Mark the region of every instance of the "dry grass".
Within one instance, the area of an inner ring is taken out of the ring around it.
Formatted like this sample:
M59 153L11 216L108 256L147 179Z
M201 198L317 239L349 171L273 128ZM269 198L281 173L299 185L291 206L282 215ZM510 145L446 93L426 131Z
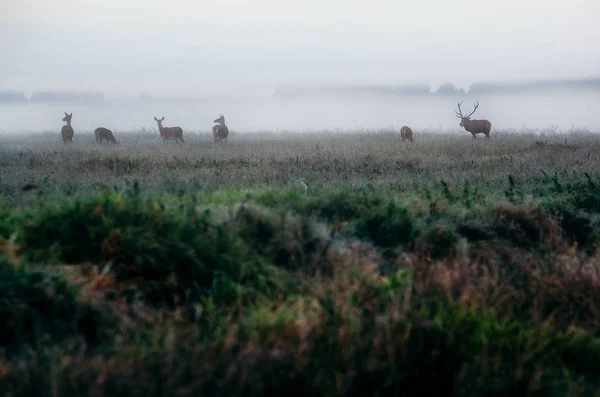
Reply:
M403 144L398 134L383 132L330 132L288 135L269 133L231 135L228 145L214 144L209 134L183 133L187 144L162 143L156 134L118 134L121 145L95 145L90 133L65 146L57 135L6 136L0 149L0 199L14 205L0 208L0 322L9 325L0 336L0 394L57 396L268 395L356 396L367 395L449 395L580 396L600 395L600 181L600 139L594 134L537 135L494 133L490 141L474 140L466 133L438 135L416 131L414 144ZM301 177L311 187L306 194L289 191ZM100 186L118 189L95 196Z
M272 133L234 134L226 145L218 145L211 141L210 135L185 132L186 145L170 142L164 145L155 134L120 134L121 145L115 146L94 144L92 134L77 135L74 144L65 146L56 135L5 136L0 151L0 195L14 203L25 201L40 189L48 196L93 193L100 186L123 188L125 181L137 179L144 190L168 191L241 187L291 187L302 177L311 188L333 183L360 185L371 182L375 187L392 185L400 189L427 186L442 179L448 182L460 182L466 179L472 184L491 190L510 174L518 180L527 180L543 173L597 173L600 169L600 138L592 134L562 134L546 135L494 133L490 141L474 140L467 134L438 134L417 132L414 144L403 144L398 134L386 132L328 132L284 135Z

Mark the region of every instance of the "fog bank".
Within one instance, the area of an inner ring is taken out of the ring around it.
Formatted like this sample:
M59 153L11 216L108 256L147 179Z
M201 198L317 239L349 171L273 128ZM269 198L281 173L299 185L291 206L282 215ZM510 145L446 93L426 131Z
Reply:
M157 127L153 117L165 117L164 126L180 125L186 131L210 131L214 119L223 113L230 129L237 132L268 131L346 130L361 129L398 129L403 125L408 125L415 129L427 129L460 130L459 121L455 115L457 101L463 100L462 110L470 111L476 99L480 105L473 118L486 118L492 122L492 129L520 129L524 126L532 128L545 128L553 125L565 131L573 126L587 128L595 132L600 132L600 113L593 110L600 108L600 93L569 92L549 95L509 95L445 97L326 96L292 99L265 97L230 99L201 100L186 102L111 100L99 105L39 104L0 104L0 116L3 121L0 127L0 133L59 131L63 123L64 112L73 113L73 126L76 132L91 131L100 125L116 131L130 131Z

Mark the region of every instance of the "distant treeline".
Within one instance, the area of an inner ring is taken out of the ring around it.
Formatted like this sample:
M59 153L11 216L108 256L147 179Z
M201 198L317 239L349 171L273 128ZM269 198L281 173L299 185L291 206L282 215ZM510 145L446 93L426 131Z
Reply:
M105 102L105 98L103 93L72 92L60 91L47 91L33 92L28 100L24 92L10 91L0 91L0 103L6 102L27 103L57 103L80 104L101 104Z
M600 91L600 77L596 78L565 80L555 80L513 83L474 83L466 92L464 89L455 87L452 83L444 83L433 92L428 84L396 85L326 85L322 86L296 85L280 86L275 90L274 97L284 98L289 97L314 96L331 94L344 95L410 96L449 96L476 95L505 94L519 94L561 90L566 91L584 90L589 91ZM0 103L54 103L83 104L97 105L105 103L105 97L103 93L72 92L64 91L47 91L33 92L29 100L24 92L0 90ZM136 99L141 102L149 102L166 99L143 93ZM187 102L195 98L186 98Z
M307 86L281 86L276 89L274 96L279 97L291 97L313 95L333 94L352 95L362 94L396 96L412 96L416 95L431 96L458 96L465 95L514 94L531 93L555 90L571 91L576 90L600 91L600 78L593 79L565 80L542 81L518 83L474 83L467 91L456 87L451 83L444 83L434 92L428 84L416 85L347 85L311 87Z

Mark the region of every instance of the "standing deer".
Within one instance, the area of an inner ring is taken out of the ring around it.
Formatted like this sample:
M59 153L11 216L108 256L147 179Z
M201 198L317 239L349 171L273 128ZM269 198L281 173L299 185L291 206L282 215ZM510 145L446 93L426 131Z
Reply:
M110 142L108 143L118 144L111 130L108 129L103 127L98 127L94 132L96 140L97 143L102 144L104 140L105 141Z
M476 139L476 134L481 133L485 135L488 140L491 129L491 122L487 120L471 120L470 118L475 112L479 105L478 101L474 106L474 110L466 116L462 115L461 107L462 101L458 105L458 112L455 111L457 117L461 119L460 126L473 135L473 139Z
M228 136L229 134L229 130L227 126L225 124L225 120L224 115L220 115L220 117L219 118L214 120L213 122L218 123L220 123L214 126L213 127L213 131L214 141L217 142L224 140L227 141Z
M67 124L62 127L61 132L62 140L63 138L63 143L67 144L67 141L72 142L73 134L74 136L74 131L71 125L72 114L73 113L69 114L65 112L65 117L61 120L66 122Z
M400 131L401 135L403 141L408 140L411 142L414 140L413 135L411 128L407 126L403 126Z
M164 116L160 119L154 118L158 125L159 131L162 139L165 144L167 140L178 140L182 142L180 143L185 143L183 137L183 132L182 128L178 126L172 127L162 127L162 121L164 121Z

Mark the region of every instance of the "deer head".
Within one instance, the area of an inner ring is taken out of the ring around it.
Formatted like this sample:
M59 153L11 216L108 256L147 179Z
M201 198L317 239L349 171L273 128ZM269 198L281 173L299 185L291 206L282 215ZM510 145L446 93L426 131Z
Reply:
M219 116L221 116L213 121L213 122L218 123L226 124L225 123L224 115L220 114Z
M160 119L159 119L155 117L154 116L154 120L158 123L159 128L162 127L162 121L164 121L164 116Z
M479 105L478 101L474 106L474 110L472 112L465 116L462 115L461 107L462 101L458 104L458 111L455 111L457 117L461 119L460 126L464 128L464 123L465 121L469 121L471 116L474 114L477 109Z
M62 121L69 122L70 122L72 118L72 114L73 113L69 114L65 112L65 116L62 120Z

